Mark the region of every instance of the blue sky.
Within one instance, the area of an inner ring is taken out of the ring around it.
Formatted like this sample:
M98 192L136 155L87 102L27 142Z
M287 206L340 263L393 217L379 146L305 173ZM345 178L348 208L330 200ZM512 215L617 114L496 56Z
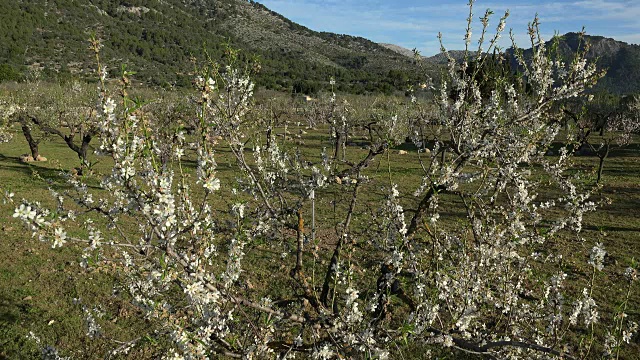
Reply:
M313 30L361 36L377 42L392 43L411 49L416 48L424 55L433 55L439 52L438 31L442 32L445 46L450 50L463 49L466 20L468 13L467 0L257 0L262 4L292 20ZM512 28L519 46L527 47L527 25L537 13L540 19L543 38L548 41L555 32L562 34L572 31L578 32L584 25L588 34L608 37L634 44L640 43L640 0L577 0L565 1L479 0L474 3L474 38L472 45L476 43L481 26L478 19L488 7L495 13L489 26L493 30L506 9L510 9L510 15L501 45L505 47L510 45L508 30Z

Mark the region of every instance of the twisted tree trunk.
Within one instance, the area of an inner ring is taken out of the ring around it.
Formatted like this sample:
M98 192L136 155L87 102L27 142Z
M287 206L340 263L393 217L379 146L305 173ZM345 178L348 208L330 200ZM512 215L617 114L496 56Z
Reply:
M21 116L19 119L21 126L22 132L28 144L30 149L31 155L34 161L37 161L39 154L39 140L37 140L32 136L31 129L26 118Z

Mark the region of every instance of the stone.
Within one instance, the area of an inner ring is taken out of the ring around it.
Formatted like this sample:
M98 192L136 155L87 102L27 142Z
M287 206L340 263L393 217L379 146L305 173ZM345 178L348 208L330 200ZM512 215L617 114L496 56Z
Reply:
M34 160L32 156L27 154L24 154L19 157L20 161L25 163L34 162L42 162L47 161L47 158L42 156L38 155L36 159Z

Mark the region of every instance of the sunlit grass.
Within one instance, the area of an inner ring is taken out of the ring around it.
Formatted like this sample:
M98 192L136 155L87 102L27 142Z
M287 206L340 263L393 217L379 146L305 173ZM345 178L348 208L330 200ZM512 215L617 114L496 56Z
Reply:
M27 358L39 356L35 343L26 337L31 330L48 343L77 358L99 358L115 346L107 338L128 341L153 328L153 324L138 317L138 311L130 304L124 291L114 295L118 280L101 273L78 274L79 251L72 248L53 249L35 239L12 217L12 205L0 205L1 240L0 248L0 358ZM607 293L621 294L623 289L610 289L607 284L620 282L622 272L633 258L640 259L640 218L635 214L640 207L640 192L638 178L640 171L640 143L637 137L630 147L613 151L605 166L602 196L610 197L613 203L585 217L584 231L578 236L569 233L537 251L564 255L564 270L573 278L587 280L591 274L586 259L575 254L587 254L595 242L603 242L608 253L605 272L597 277L596 297L605 301L601 306L602 313L608 318L623 299ZM49 194L48 185L59 191L66 189L60 170L67 171L79 165L77 157L58 139L42 143L40 151L49 161L26 164L19 162L19 156L29 150L18 132L10 143L0 145L0 178L4 187L14 192L17 200L25 198L38 200L49 206L55 205ZM411 195L420 182L423 174L415 150L401 155L399 150L411 147L401 146L378 158L362 173L372 180L364 186L363 197L356 209L353 226L355 234L369 226L357 216L372 211L371 207L382 199L390 183L397 183L406 209L415 208L418 199ZM275 297L285 289L269 288L267 284L287 282L273 280L273 276L286 278L289 270L281 259L284 252L291 256L294 246L294 234L282 229L282 244L256 243L247 251L248 275L244 286L257 293L268 292ZM334 184L319 194L316 204L317 235L314 252L318 258L310 256L304 260L309 271L324 269L337 236L335 228L342 220L348 204L348 198L343 191L349 184ZM319 164L322 149L330 146L326 129L307 129L303 126L293 125L288 128L291 136L285 136L283 128L276 128L278 143L285 148L295 148L295 135L302 130L307 132L301 151L308 161ZM92 339L86 337L81 304L89 306L102 303L106 338ZM233 185L238 175L231 155L222 141L217 148L218 173L222 182ZM443 223L455 227L457 219L464 216L464 206L452 196L447 199L448 207L442 209ZM153 358L162 354L162 345L154 343L159 337L143 341L131 356L135 358ZM353 255L367 258L356 271L376 270L366 267L382 257L363 240ZM110 159L91 156L92 161L97 161L92 170L96 176L110 171ZM347 160L356 161L366 155L367 149L357 145L347 148ZM578 157L575 166L589 170L597 165L596 157ZM640 296L635 292L628 307L631 317L639 318ZM227 212L229 204L225 198L212 198L212 206ZM185 172L193 173L195 165L188 155L184 164ZM310 232L310 204L302 209ZM630 355L639 348L633 346L626 349ZM42 179L52 180L50 185Z

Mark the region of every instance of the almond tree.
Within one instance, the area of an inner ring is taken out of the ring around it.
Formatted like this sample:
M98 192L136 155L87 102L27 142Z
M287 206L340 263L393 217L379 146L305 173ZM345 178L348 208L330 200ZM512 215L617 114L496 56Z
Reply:
M15 105L14 105L8 100L4 96L0 101L0 143L8 142L12 137L10 129L10 119L17 110Z
M563 108L563 111L575 122L576 130L576 139L574 149L578 155L595 155L598 159L595 184L600 184L604 168L605 162L608 157L613 146L623 147L629 145L632 135L640 130L640 123L634 110L635 98L631 98L633 99L624 105L618 105L614 108L613 106L599 111L601 104L594 106L584 106L582 111L575 113ZM587 101L592 101L590 96Z
M76 82L67 87L61 87L54 89L50 89L47 96L51 96L53 103L49 106L48 112L55 112L49 116L30 116L31 125L38 127L42 131L50 135L56 136L63 140L68 147L77 155L82 168L89 165L90 143L99 133L98 127L96 126L95 111L92 107L91 96L96 93L85 85Z
M56 116L50 110L51 101L46 95L49 87L42 83L37 81L33 81L27 84L19 84L13 83L4 87L3 92L4 99L10 111L4 113L7 123L15 123L19 125L22 133L29 147L30 157L33 161L37 161L42 158L39 152L39 147L40 143L48 138L48 134L40 129L32 123L31 119L44 116L45 117Z
M83 166L88 164L89 146L90 142L98 133L95 123L93 105L95 94L92 87L77 82L67 85L51 84L35 81L27 84L16 84L6 90L9 94L7 100L15 109L9 119L19 125L30 149L31 157L36 161L39 157L39 146L42 141L46 141L52 137L60 137L70 149L76 153Z
M66 201L51 211L26 200L14 211L40 239L57 247L74 244L84 248L84 267L117 267L135 304L162 329L150 336L166 335L174 344L166 358L293 358L296 354L318 358L386 358L402 351L410 342L425 357L465 352L489 358L590 358L604 353L615 355L638 329L621 308L615 319L602 319L593 290L604 265L605 247L595 242L588 256L593 275L584 281L568 276L549 242L580 237L583 214L596 209L592 187L570 170L572 153L565 147L553 158L544 155L559 135L561 113L554 110L559 102L579 96L601 76L580 52L569 64L550 57L535 20L529 27L533 57L529 61L516 51L523 75L517 84L510 75L494 79L493 88L481 94L482 82L475 71L467 71L471 61L481 65L498 43L508 14L499 20L495 36L485 39L491 13L484 14L478 50L470 52L473 10L471 1L467 34L467 52L460 64L450 58L447 77L435 97L437 121L394 117L369 124L371 146L358 163L337 162L337 156L306 157L301 150L266 137L251 118L253 82L237 61L205 68L195 82L199 92L193 138L177 130L174 137L151 137L140 119L141 109L123 92L118 100L108 95L104 83L107 74L100 68L100 151L113 160L113 170L102 179L103 192L93 192L75 176L68 179L74 190L65 194L85 211L65 210ZM424 182L413 194L415 199L408 207L392 177L367 176L366 167L417 128L423 129L419 149L430 149L428 158L421 158ZM309 210L331 191L339 191L343 207L335 210L334 221L318 225L336 232L331 244L308 241ZM261 266L281 271L269 273L269 284L257 289L253 284L261 257L247 255L264 245L283 253ZM235 181L226 181L217 175L216 153L224 149L232 154L237 168ZM184 157L191 148L196 159L195 174L188 174ZM156 148L171 147L170 166L163 166ZM463 214L450 221L442 213L457 203ZM113 353L125 352L137 342L134 338L114 347ZM638 274L630 267L625 274L629 291ZM373 190L384 193L374 204L363 195ZM99 335L99 322L91 318L88 335ZM84 219L105 218L108 228ZM136 227L126 228L119 219L133 219ZM80 224L87 236L70 231Z

